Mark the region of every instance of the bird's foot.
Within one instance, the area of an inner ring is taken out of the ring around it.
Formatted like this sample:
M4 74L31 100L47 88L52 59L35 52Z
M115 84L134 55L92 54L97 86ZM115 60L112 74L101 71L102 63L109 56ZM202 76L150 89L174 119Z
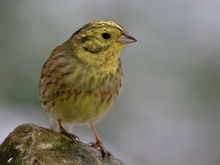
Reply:
M70 139L80 141L79 137L66 131L65 129L61 129L60 132L62 134L70 138Z
M97 143L90 142L89 145L94 148L99 149L100 149L103 159L105 156L112 156L112 154L106 150L102 143L100 142L95 142Z

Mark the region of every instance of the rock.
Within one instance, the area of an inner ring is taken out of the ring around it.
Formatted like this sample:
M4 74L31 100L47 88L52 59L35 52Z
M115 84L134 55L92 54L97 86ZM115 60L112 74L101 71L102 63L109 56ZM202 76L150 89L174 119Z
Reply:
M103 159L99 150L93 148L87 144L80 142L81 141L72 140L65 136L61 134L45 128L39 127L35 125L31 124L26 124L19 126L11 133L9 135L0 146L0 165L71 165L105 165L121 165L125 164L118 159L111 156L105 156Z

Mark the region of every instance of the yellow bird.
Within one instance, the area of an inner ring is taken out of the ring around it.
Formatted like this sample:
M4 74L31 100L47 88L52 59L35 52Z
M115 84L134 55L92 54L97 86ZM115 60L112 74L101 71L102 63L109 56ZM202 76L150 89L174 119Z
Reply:
M78 137L70 133L74 124L89 124L96 138L96 143L92 143L92 147L100 148L103 156L109 153L104 147L95 129L94 124L102 118L110 109L114 104L121 90L123 75L123 71L120 59L120 56L123 49L127 44L135 42L137 40L129 35L123 27L111 21L96 21L87 24L74 33L68 40L61 45L56 47L52 52L42 69L39 86L39 92L40 102L50 118L51 129L64 134L71 138L75 138Z

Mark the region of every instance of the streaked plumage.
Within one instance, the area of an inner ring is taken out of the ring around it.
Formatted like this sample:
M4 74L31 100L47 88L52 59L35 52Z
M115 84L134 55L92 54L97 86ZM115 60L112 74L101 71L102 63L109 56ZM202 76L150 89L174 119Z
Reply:
M87 24L74 33L69 40L54 49L43 67L40 80L39 89L40 100L50 119L51 123L51 128L59 132L63 132L62 128L70 133L72 125L77 124L90 124L93 130L94 128L93 123L94 123L101 119L109 110L115 102L120 92L123 75L123 71L120 60L120 55L123 48L127 44L137 41L134 38L128 35L123 27L111 21L95 21ZM102 153L106 153L96 132L94 132L96 137L98 147L100 147Z

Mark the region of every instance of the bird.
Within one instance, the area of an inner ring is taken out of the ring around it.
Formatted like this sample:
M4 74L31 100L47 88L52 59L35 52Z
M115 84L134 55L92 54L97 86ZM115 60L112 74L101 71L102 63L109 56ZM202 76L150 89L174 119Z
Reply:
M74 125L90 125L96 139L96 143L91 143L91 146L100 149L103 156L110 154L105 148L95 128L95 124L108 112L115 103L121 90L123 77L123 70L120 58L121 53L124 47L129 44L138 41L128 33L125 28L112 21L101 20L88 23L75 32L68 40L54 49L49 57L44 64L42 68L39 84L39 95L40 101L50 120L50 126L52 130L59 132L73 139L80 139L71 132Z

